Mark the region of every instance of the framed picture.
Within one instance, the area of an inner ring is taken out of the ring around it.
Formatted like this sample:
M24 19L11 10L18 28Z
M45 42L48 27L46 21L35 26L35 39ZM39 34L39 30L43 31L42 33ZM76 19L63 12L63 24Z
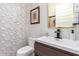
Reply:
M30 24L36 24L40 23L40 7L39 6L35 8L31 10L30 11Z
M55 16L51 16L50 18L49 16L48 27L51 28L55 28L55 24L56 18Z

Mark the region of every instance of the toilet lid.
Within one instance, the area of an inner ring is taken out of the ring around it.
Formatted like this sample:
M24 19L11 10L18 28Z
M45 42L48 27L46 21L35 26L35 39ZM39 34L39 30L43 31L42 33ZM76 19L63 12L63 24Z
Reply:
M35 50L33 48L29 46L26 46L22 48L17 51L18 54L27 54L33 52Z

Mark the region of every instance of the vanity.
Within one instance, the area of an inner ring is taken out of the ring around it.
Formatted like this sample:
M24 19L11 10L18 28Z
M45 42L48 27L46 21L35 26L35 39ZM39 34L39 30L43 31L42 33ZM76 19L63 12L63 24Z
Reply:
M75 41L77 42L75 42L71 40L64 39L60 40L62 39L58 39L51 37L42 37L37 39L36 38L35 45L35 55L38 56L78 56L79 54L79 47L78 49L79 42ZM75 45L75 43L76 43L76 44Z

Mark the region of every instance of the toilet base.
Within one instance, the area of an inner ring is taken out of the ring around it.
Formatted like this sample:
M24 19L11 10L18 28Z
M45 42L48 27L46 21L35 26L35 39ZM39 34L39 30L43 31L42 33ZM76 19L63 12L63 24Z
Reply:
M18 56L36 56L34 55L36 54L32 53L28 55L15 55Z

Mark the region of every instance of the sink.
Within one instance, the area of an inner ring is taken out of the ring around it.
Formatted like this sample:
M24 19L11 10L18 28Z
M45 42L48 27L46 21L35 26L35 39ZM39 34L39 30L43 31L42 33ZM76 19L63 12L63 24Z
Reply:
M63 39L65 38L61 39L58 39L53 37L47 36L48 37L44 36L43 37L37 38L36 41L41 43L46 44L50 46L58 47L58 48L62 49L75 53L79 54L79 41L75 41L68 39Z
M74 48L78 48L79 50L79 42L77 41L75 41L67 39L58 39L53 37L47 36L48 37L45 36L38 38L39 41L43 41L44 43L44 41L48 43L57 44L58 45L70 47Z

